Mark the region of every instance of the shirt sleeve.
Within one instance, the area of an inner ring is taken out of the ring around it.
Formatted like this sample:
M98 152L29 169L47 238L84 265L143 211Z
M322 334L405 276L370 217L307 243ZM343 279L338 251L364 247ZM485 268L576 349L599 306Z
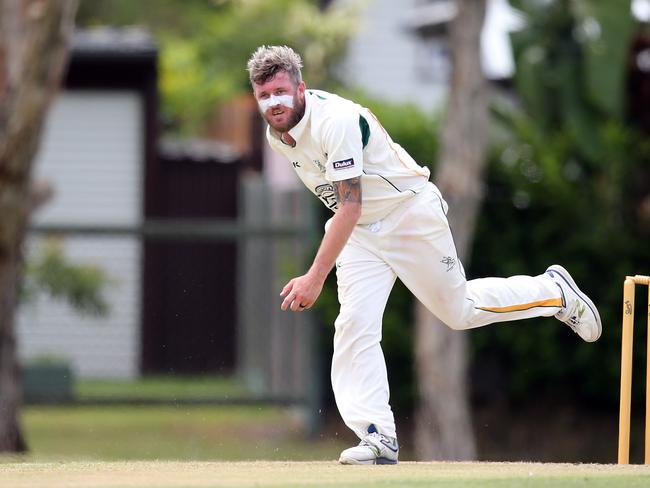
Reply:
M345 113L332 118L323 130L323 148L327 155L326 178L330 181L339 181L360 176L363 171L363 149L361 131L359 124L359 115L355 113Z

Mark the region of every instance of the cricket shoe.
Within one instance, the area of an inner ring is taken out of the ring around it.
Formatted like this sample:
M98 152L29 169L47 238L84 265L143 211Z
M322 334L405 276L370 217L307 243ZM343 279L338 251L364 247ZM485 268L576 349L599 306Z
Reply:
M398 460L399 446L396 439L377 432L373 423L368 429L368 433L361 441L358 446L346 449L341 454L339 460L341 464L367 465L378 464L397 464Z
M561 310L554 316L559 320L565 323L584 340L588 342L594 342L600 337L602 330L601 320L597 309L593 303L578 287L566 269L559 265L552 265L545 271L556 283L561 288L563 305Z

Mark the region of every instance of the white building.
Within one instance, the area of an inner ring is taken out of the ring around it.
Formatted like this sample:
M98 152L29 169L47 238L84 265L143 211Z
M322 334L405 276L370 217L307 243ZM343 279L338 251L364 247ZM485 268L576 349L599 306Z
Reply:
M350 41L347 57L340 67L340 75L348 85L361 87L372 95L395 102L412 102L427 110L438 110L443 104L447 89L451 66L447 28L458 12L454 0L405 0L398 2L387 0L336 0L337 4L356 5L360 10L360 22L359 29ZM482 58L484 73L488 79L501 79L511 77L514 71L514 63L507 33L522 26L522 19L509 5L507 0L488 0L482 36Z
M91 33L77 33L74 38L65 88L55 101L49 112L34 169L34 179L47 181L54 188L54 197L34 215L27 243L27 259L38 253L45 240L53 235L43 230L60 227L135 228L143 222L143 177L146 158L152 157L152 146L146 142L151 136L152 91L155 87L157 49L149 37L137 30L115 31L102 30ZM131 378L139 374L140 344L142 245L140 238L134 235L109 236L65 233L58 238L70 263L99 265L112 280L105 296L110 308L109 316L102 318L81 316L68 305L40 296L20 307L17 320L18 355L23 364L47 358L62 358L70 363L75 374L81 376Z

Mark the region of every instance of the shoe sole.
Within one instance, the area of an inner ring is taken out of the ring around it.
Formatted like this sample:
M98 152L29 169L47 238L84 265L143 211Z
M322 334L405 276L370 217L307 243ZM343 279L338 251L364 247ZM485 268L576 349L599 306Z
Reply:
M349 465L394 465L398 463L398 461L382 457L370 460L365 461L361 461L353 458L349 458L340 458L339 461L340 464Z
M560 265L552 265L546 270L556 272L559 277L563 279L566 283L589 307L596 319L596 323L598 328L596 337L590 340L582 339L588 342L595 342L601 336L602 330L602 325L600 316L594 304L578 287L567 270Z

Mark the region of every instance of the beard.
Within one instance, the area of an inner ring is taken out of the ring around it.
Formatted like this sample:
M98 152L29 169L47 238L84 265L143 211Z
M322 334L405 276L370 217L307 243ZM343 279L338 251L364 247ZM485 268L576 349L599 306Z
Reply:
M287 117L285 121L276 121L272 115L273 109L269 109L266 113L262 114L267 123L276 131L280 133L287 132L298 124L304 115L305 109L305 101L304 97L300 100L297 92L294 96L294 107L290 108L282 106L284 113Z

